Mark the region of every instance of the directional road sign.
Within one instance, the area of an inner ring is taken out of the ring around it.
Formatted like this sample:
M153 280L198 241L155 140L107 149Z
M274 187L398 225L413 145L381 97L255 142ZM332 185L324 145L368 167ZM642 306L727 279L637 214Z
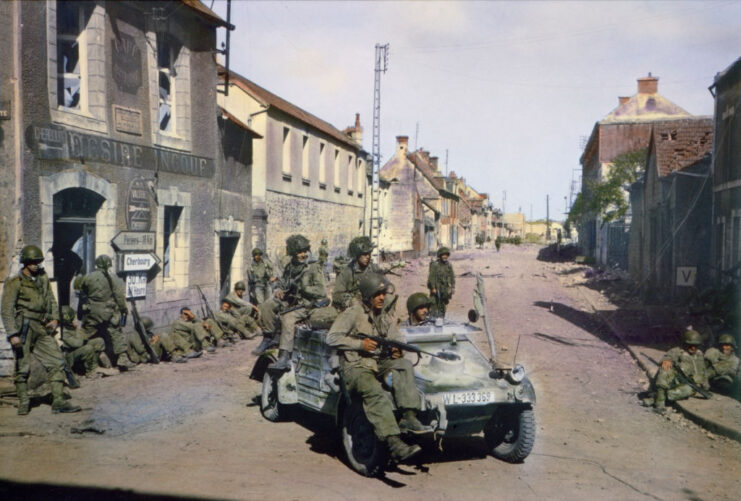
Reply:
M145 271L151 269L154 265L159 263L159 259L154 253L131 253L123 255L122 259L122 272Z
M122 252L146 252L155 250L155 232L133 231L121 231L111 241L112 245Z

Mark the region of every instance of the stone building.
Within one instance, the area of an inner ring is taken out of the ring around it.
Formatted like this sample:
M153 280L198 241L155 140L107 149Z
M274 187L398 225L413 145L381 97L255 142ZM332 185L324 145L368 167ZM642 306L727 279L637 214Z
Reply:
M604 180L608 174L612 161L621 154L638 151L647 148L653 122L690 116L690 114L658 93L658 78L650 75L638 79L638 93L630 97L618 97L619 104L602 120L595 124L580 160L582 167L582 196L588 201L591 197L591 185ZM591 214L579 227L580 241L588 255L593 257L601 264L627 263L627 224L623 221L603 225L599 215Z
M719 285L725 285L732 276L739 277L738 267L741 262L741 108L741 59L738 59L722 72L717 75L711 89L715 97L713 164L713 206L712 210L713 238L713 255L717 270L714 278Z
M353 237L367 233L369 154L362 149L362 129L357 114L354 126L341 131L330 124L232 71L228 96L219 96L219 103L227 112L260 136L253 141L250 195L252 204L250 224L251 245L265 249L272 260L279 260L285 253L285 239L294 232L303 234L312 242L312 248L315 252L322 239L327 239L331 256L345 253L349 242Z
M693 117L687 119L658 122L652 128L649 144L645 173L631 188L631 221L629 251L629 273L653 297L675 297L683 293L708 286L712 270L710 247L711 235L711 195L710 164L713 132L711 117Z
M0 174L0 277L17 274L19 250L26 244L37 244L46 255L45 268L53 281L60 305L77 302L70 285L74 275L92 270L96 254L112 255L117 272L126 278L129 295L140 298L139 309L153 316L156 324L170 323L180 306L197 302L193 285L200 285L212 299L218 295L220 268L231 264L220 259L218 232L223 230L240 239L241 211L216 206L220 198L213 181L224 177L219 162L221 148L217 127L217 69L214 58L217 28L229 25L197 0L150 2L79 2L50 0L35 2L0 2L0 102L0 158L5 167Z

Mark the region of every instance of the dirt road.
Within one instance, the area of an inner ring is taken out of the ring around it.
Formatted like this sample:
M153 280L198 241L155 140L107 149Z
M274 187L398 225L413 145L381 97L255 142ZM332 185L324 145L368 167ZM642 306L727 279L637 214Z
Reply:
M262 418L255 400L261 386L248 378L254 357L249 353L257 341L247 341L188 363L146 366L120 376L87 382L72 394L84 412L74 415L51 415L48 405L33 408L30 416L18 417L12 407L0 407L0 494L37 495L48 491L92 498L115 495L112 489L124 489L127 496L167 495L181 497L245 499L534 499L739 499L741 495L741 445L712 436L677 417L670 421L639 406L635 396L645 378L628 354L603 339L600 324L587 313L576 288L564 287L558 277L569 273L569 265L553 265L536 261L537 248L505 246L501 252L473 251L452 256L459 282L449 315L462 319L469 307L474 278L464 272L481 270L486 279L489 310L503 363L511 363L517 345L517 361L525 366L538 392L536 448L523 464L511 465L486 456L483 437L445 444L445 452L426 451L422 468L403 466L380 479L367 479L354 473L342 460L342 448L331 425L311 415L299 415L295 422L271 423ZM425 289L427 260L408 265L401 277L392 277L404 301L409 293ZM72 427L105 430L104 434L70 432ZM489 350L482 335L481 349Z

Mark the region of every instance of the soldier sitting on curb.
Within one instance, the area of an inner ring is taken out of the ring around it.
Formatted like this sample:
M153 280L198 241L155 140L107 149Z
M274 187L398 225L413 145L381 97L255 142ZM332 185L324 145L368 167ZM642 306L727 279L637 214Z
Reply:
M195 314L187 306L180 309L180 318L173 322L171 329L171 333L176 333L183 338L188 340L194 352L199 352L204 350L210 353L214 351L215 340L211 334L210 329L207 323L196 318Z
M737 346L735 338L729 332L719 335L718 342L720 349L714 347L707 350L705 356L707 375L712 389L720 393L727 394L731 394L737 379L739 367L739 359L734 352Z
M702 343L701 335L696 331L690 328L682 334L683 346L672 348L663 357L655 378L656 395L654 405L657 412L661 413L665 412L666 399L672 402L689 398L695 394L695 390L679 376L677 368L698 387L702 389L708 389L709 385L705 369L705 362L702 351L698 348Z
M231 343L237 342L240 338L245 339L253 339L257 334L250 331L240 319L238 314L234 313L234 309L240 307L240 303L238 303L227 295L221 302L220 310L214 313L215 318L223 332L225 340Z
M413 326L420 325L431 322L429 318L429 309L433 302L430 297L426 294L419 292L409 296L407 303L408 318L403 325L408 326Z
M262 331L258 324L256 319L259 318L259 309L248 301L246 295L246 287L244 281L239 281L234 285L234 290L225 297L232 305L230 312L234 318L241 322L250 334L249 339L262 335Z
M131 331L127 334L128 344L128 355L132 363L139 364L150 362L150 355L137 331ZM149 316L141 316L141 325L146 333L147 341L157 356L161 358L162 350L160 340L160 336L152 332L153 322Z
M88 339L85 334L74 321L76 315L74 310L70 307L66 305L61 307L62 341L62 349L69 369L74 371L81 366L86 377L92 377L99 366L99 355L105 351L105 344L103 340L99 338Z

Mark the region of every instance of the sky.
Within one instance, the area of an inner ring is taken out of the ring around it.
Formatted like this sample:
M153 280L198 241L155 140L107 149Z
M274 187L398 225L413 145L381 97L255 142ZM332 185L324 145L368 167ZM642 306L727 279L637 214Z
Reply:
M389 44L387 71L381 75L380 138L381 166L394 154L397 135L408 135L410 149L423 148L439 158L442 171L454 172L476 190L488 194L493 205L508 212L522 211L529 220L547 217L546 196L550 196L550 219L563 220L567 204L580 188L580 154L595 124L618 106L618 96L632 96L638 91L636 79L649 73L660 78L658 92L693 115L713 115L713 99L708 89L716 75L741 56L741 1L669 1L549 2L381 1L298 1L280 2L232 0L231 69L340 129L353 125L355 113L360 113L365 151L372 152L375 44ZM206 4L226 19L226 0L205 0Z

